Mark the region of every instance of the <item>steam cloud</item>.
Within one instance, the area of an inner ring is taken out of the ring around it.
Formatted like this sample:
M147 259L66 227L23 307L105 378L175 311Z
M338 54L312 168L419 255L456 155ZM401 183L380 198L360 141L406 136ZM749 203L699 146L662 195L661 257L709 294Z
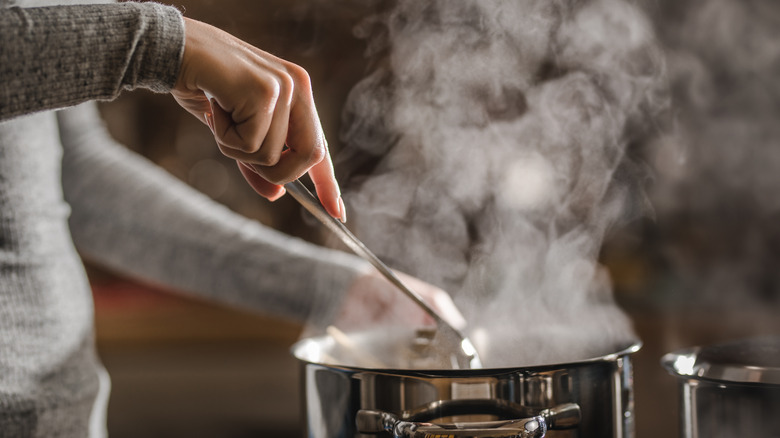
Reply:
M769 0L686 2L663 0L648 10L657 26L658 34L668 58L668 74L674 101L675 129L658 139L654 161L658 176L650 195L657 215L664 220L655 227L652 241L646 238L639 250L665 263L668 294L674 294L674 306L698 309L737 311L737 309L775 313L780 302L780 278L776 267L780 264L780 229L778 219L780 212L780 147L780 108L777 103L780 92L780 48L777 43L780 33L780 3Z
M401 0L367 20L358 30L366 40L375 68L351 93L345 114L345 149L336 168L347 171L345 195L354 232L392 266L447 289L466 315L486 366L516 366L582 359L610 352L634 338L630 320L614 305L609 277L596 261L605 233L623 219L645 209L640 168L630 157L631 148L639 147L658 111L666 105L662 76L664 65L650 22L634 4L621 0L557 1Z

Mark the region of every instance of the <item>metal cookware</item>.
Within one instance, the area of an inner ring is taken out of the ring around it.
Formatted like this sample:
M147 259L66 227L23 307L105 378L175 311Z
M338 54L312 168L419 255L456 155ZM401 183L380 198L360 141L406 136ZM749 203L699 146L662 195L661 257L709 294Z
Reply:
M685 438L705 437L709 438L728 437L780 437L780 336L771 336L736 341L710 346L688 348L663 356L662 363L669 373L678 378L680 391L681 436Z
M571 363L515 368L450 370L417 370L353 366L355 351L360 351L390 365L409 335L377 331L350 334L353 345L348 349L329 336L301 340L293 348L293 353L303 364L303 375L307 436L312 438L371 437L481 437L507 438L512 437L634 437L632 374L629 355L639 349L640 343L622 346L603 356Z

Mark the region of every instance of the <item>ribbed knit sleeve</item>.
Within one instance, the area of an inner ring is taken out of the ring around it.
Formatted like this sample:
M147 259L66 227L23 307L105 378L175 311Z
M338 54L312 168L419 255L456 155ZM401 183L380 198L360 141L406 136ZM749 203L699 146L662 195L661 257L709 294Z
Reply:
M88 100L99 99L106 100L114 98L124 89L145 88L159 92L166 92L174 85L179 71L184 45L184 24L180 13L174 8L153 3L122 3L116 4L60 6L32 8L0 8L0 120L31 112L74 105Z
M86 104L57 113L64 150L62 179L65 198L72 207L71 232L75 243L83 255L104 266L139 279L198 295L209 300L301 321L315 314L321 322L330 320L338 309L343 294L357 277L371 269L367 263L349 254L316 246L283 234L238 215L174 178L158 167L114 142L103 127L94 104Z

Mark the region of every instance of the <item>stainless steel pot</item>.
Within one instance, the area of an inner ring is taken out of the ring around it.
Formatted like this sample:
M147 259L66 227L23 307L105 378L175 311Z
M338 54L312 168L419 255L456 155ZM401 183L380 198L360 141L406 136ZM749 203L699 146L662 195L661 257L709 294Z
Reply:
M728 437L780 437L780 337L763 337L736 341L712 346L689 348L665 355L662 360L663 367L679 380L680 396L681 436L685 438L705 437L709 438Z
M634 437L632 373L629 355L641 348L639 343L623 346L601 357L570 363L517 368L458 370L422 370L355 366L359 356L369 356L371 363L386 360L386 351L399 352L399 340L384 333L372 332L350 336L349 348L330 337L304 339L293 346L293 353L303 364L304 391L307 438L366 437L408 437L412 438L477 437L485 438L536 437L610 437Z

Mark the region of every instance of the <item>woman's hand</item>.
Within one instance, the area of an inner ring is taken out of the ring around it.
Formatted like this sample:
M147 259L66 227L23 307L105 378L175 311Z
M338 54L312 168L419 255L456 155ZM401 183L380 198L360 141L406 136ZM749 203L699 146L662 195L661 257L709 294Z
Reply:
M411 326L430 326L434 324L434 320L409 298L378 273L371 272L357 278L350 287L333 324L344 331L388 324ZM421 280L396 271L397 276L411 289L415 292L444 319L454 327L458 329L465 327L465 319L456 307L448 293Z
M283 184L309 173L323 206L332 216L345 220L345 213L327 145L315 106L309 76L303 68L262 51L208 24L185 18L186 40L180 75L171 93L180 105L208 125L214 134L218 147L223 154L244 164L241 172L251 171L262 178L252 178L250 184L259 194L273 201L284 194Z

